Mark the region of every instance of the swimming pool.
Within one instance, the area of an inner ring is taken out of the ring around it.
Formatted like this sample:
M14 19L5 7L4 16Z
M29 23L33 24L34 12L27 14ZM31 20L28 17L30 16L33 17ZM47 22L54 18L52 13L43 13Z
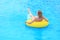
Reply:
M60 40L60 0L0 0L0 40ZM37 15L36 11L37 13L37 10L41 9L39 10L42 10L43 14L49 21L49 25L45 28L30 28L25 25L25 22L27 18L28 13L27 10L28 7L30 7L33 14L33 15Z

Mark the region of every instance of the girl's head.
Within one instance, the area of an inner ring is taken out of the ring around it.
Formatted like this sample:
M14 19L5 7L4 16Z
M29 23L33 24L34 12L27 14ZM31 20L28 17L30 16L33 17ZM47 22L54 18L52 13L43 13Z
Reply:
M41 18L42 17L42 13L39 9L38 11L38 17Z

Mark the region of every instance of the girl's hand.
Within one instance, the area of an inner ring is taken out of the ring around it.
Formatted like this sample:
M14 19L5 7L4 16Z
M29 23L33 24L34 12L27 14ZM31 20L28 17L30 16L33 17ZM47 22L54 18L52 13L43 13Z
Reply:
M32 23L30 22L24 22L30 24Z
M47 20L46 20L47 22L49 21Z

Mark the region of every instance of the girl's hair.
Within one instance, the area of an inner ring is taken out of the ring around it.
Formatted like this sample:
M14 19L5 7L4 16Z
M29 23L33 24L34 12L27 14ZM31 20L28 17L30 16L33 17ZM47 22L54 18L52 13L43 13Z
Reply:
M39 9L38 11L38 17L41 18L42 17L42 13Z

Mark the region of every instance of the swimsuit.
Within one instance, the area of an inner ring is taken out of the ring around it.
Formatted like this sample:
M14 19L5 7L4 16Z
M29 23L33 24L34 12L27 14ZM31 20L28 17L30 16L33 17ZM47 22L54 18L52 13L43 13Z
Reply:
M37 17L36 16L35 21L40 22L38 21L42 21L43 18L39 18Z

